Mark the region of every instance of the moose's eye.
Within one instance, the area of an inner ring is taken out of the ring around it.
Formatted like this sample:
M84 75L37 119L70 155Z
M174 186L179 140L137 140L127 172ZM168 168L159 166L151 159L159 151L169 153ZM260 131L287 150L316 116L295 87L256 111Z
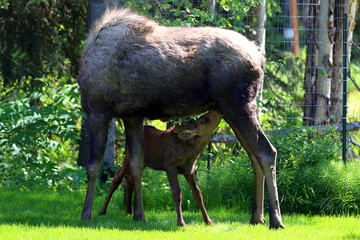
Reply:
M205 119L205 123L209 123L210 122L210 118L206 117Z

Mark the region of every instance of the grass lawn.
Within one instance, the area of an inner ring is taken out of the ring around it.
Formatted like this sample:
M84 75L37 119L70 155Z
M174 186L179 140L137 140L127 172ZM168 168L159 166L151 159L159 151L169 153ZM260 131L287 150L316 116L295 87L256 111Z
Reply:
M215 227L208 227L203 224L200 212L184 212L184 220L188 225L183 228L176 227L176 213L172 211L145 211L147 222L133 222L131 217L125 215L123 209L118 209L110 206L107 216L96 216L90 221L81 221L80 217L85 194L77 192L62 191L58 193L52 192L40 192L36 191L28 192L4 188L0 188L0 239L182 239L308 239L360 239L360 216L309 216L290 214L283 214L283 219L286 229L274 230L269 230L267 226L250 226L248 222L250 218L250 213L243 213L232 209L210 210L209 215L214 223ZM103 197L96 197L95 202L95 210L99 210L103 201Z

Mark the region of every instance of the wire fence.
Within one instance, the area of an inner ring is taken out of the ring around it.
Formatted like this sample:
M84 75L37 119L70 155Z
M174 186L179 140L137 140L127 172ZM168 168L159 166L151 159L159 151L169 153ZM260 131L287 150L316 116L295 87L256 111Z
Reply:
M136 11L154 18L162 25L192 27L212 26L228 28L239 32L256 41L265 53L267 59L266 72L264 77L262 93L258 101L260 121L264 129L268 130L290 128L303 125L326 125L334 123L346 124L347 118L346 114L350 113L351 121L360 121L360 111L356 110L358 104L351 103L350 108L347 104L348 95L347 78L350 67L350 45L352 34L348 29L348 25L355 20L354 16L347 17L350 8L342 2L327 0L294 0L266 1L208 0L134 0L120 3L120 5L130 6ZM342 134L346 135L346 128Z

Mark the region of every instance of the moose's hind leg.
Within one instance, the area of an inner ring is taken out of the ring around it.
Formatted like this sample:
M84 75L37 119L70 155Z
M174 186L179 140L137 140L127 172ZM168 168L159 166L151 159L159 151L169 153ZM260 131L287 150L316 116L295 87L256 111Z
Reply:
M90 152L89 159L87 165L87 169L88 185L85 203L81 217L82 220L87 220L92 218L93 203L96 185L97 179L100 172L100 168L102 163L104 152L106 147L108 130L109 124L112 118L104 114L96 114L92 113L88 115L89 120L90 144Z
M128 143L129 158L130 170L130 174L132 175L134 183L134 210L133 221L145 221L145 217L143 208L142 189L141 187L143 170L144 170L144 137L143 122L143 118L137 118L123 118L125 128L126 136Z

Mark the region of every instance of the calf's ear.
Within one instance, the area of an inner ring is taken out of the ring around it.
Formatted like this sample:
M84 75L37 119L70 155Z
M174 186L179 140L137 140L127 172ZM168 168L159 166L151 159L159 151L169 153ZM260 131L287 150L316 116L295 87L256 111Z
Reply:
M188 127L185 125L176 125L173 130L173 132L177 134L181 132L182 131Z
M179 138L183 140L189 140L196 136L197 132L194 130L188 129L184 129L186 130L182 130L178 135Z

